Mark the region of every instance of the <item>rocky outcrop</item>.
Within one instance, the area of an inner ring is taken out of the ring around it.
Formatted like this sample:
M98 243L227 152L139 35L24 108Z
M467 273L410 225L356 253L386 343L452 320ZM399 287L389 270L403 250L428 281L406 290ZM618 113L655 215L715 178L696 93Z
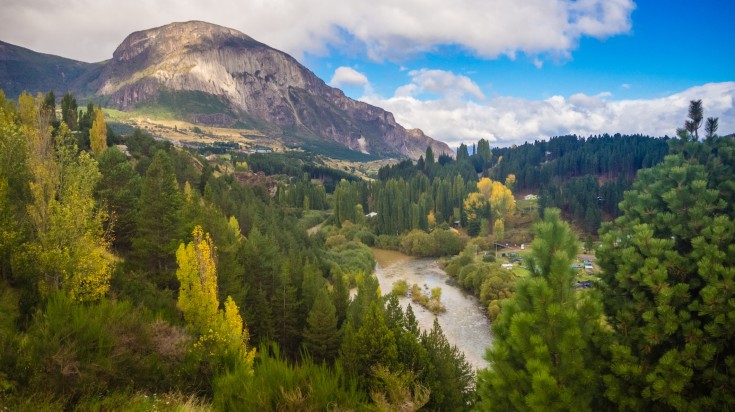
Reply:
M406 156L416 159L430 144L435 153L452 153L447 145L432 139L419 130L409 131L396 122L392 114L380 108L346 97L342 91L329 86L290 56L235 30L199 21L171 24L130 34L115 51L112 59L97 67L93 79L85 78L84 90L105 100L107 105L127 111L141 105L160 105L164 100L170 105L180 105L178 115L188 120L223 125L241 122L287 144L317 147L337 143L353 150L380 156Z
M221 97L233 112L245 115L272 128L278 138L297 144L301 139L324 140L337 142L353 150L380 155L401 155L416 158L430 145L436 153L451 152L449 147L426 136L421 131L409 132L395 121L393 115L377 107L348 98L338 89L330 87L290 56L235 30L207 23L195 21L168 25L131 34L119 46L102 72L97 84L97 93L108 97L109 104L125 110L156 99L162 89L170 91L195 91Z

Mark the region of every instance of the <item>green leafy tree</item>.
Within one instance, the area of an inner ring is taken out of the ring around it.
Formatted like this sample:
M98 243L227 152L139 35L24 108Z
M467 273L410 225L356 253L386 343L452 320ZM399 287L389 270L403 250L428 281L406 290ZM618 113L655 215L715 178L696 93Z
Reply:
M27 207L27 214L33 228L33 240L24 245L21 259L28 264L23 265L31 277L35 278L42 296L60 290L76 302L97 301L108 292L111 273L111 258L108 252L109 242L102 230L106 215L97 209L93 196L94 187L100 176L96 162L85 152L79 153L69 130L64 124L59 129L55 137L51 136L47 113L43 110L41 98L36 99L23 94L19 100L19 109L22 131L29 143L28 163L31 177L30 190L32 200Z
M735 298L735 211L733 207L735 200L735 145L731 139L713 138L700 142L691 138L693 128L681 140L672 142L672 153L659 165L639 172L635 183L620 205L623 215L602 229L602 244L598 253L603 271L605 309L616 339L612 347L611 373L605 377L607 395L622 408L632 410L725 410L735 408L735 344L735 309L733 305ZM690 108L690 122L695 123L701 114L701 102L695 100Z
M28 161L29 153L29 141L22 130L15 107L8 101L0 89L0 228L0 277L10 276L11 270L11 257L14 251L18 250L19 243L24 240L25 225L26 205L30 200L29 182L31 178Z
M519 282L515 295L504 303L499 316L493 324L494 342L486 356L491 365L480 373L478 386L481 410L598 410L604 406L601 394L601 378L603 363L596 348L597 339L602 338L602 307L592 294L577 294L573 285L574 271L569 267L577 252L578 246L576 237L568 225L561 221L559 209L546 210L544 220L534 226L535 237L528 265L531 271L531 277Z

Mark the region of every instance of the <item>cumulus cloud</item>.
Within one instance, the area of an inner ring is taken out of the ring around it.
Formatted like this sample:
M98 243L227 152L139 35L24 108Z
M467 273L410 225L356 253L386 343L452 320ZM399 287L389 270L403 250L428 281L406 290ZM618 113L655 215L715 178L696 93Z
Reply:
M485 1L467 0L426 0L419 2L397 2L393 0L273 0L267 1L213 0L205 4L194 0L131 1L97 0L77 0L70 2L51 0L4 0L0 5L0 15L7 17L0 27L0 39L40 51L66 56L86 61L99 61L111 57L113 50L129 32L159 26L173 21L202 20L237 29L261 41L299 57L304 52L326 54L330 47L353 47L356 41L368 56L378 60L387 58L400 60L412 54L427 51L441 45L458 46L479 57L492 58L503 55L513 57L517 54L568 56L583 36L603 38L630 31L634 0L590 0L571 2L567 0L489 0Z
M332 78L329 84L335 87L352 86L365 86L369 83L367 78L364 74L357 71L349 67L342 66L336 69Z
M408 90L405 90L406 86L404 86L402 92L410 91L409 95L413 95L416 93L433 93L445 97L457 98L465 96L470 96L479 99L484 99L485 97L478 85L467 76L457 75L449 71L439 70L420 69L408 72L412 79Z
M455 146L463 142L470 143L482 138L490 140L494 145L505 146L566 134L576 134L582 136L607 133L644 134L654 136L675 135L675 130L683 124L690 100L703 99L705 116L720 117L720 133L735 133L735 82L711 83L691 88L669 96L653 99L613 100L612 95L607 92L592 96L580 93L568 97L554 96L544 100L532 100L502 96L494 97L480 104L474 101L442 97L430 100L422 100L409 93L404 93L404 88L416 87L414 82L398 89L393 97L366 96L362 99L391 111L402 125L409 128L420 128L433 137Z

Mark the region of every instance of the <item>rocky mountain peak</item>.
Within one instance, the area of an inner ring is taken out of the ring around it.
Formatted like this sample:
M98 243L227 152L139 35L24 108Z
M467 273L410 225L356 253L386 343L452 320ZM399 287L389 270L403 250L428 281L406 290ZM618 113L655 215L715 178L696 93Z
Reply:
M392 114L378 107L346 97L342 91L329 86L291 56L268 46L236 30L200 21L190 21L170 24L129 34L118 47L109 61L87 66L89 70L75 76L77 82L76 91L121 110L133 110L141 106L176 105L168 111L195 123L215 122L211 125L230 127L235 125L260 130L263 134L288 145L310 148L319 151L337 144L349 149L382 157L393 156L419 157L430 144L435 153L452 153L446 144L434 140L419 131L408 131L396 122ZM20 64L18 72L29 66ZM65 85L61 90L75 89Z
M179 52L182 48L209 48L220 47L225 43L234 41L265 46L239 31L210 23L199 21L189 21L172 23L159 27L132 33L120 44L113 54L113 59L118 62L131 61L143 54L154 54L161 58L167 54Z

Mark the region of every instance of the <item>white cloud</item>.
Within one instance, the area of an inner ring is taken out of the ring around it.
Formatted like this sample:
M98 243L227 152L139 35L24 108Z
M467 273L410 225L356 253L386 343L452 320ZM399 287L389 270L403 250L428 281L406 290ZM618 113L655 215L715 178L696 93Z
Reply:
M545 100L532 100L500 96L481 103L444 97L432 100L420 100L410 93L399 93L401 87L393 97L366 96L362 99L391 111L402 125L409 128L419 127L431 136L456 147L460 142L471 143L481 138L490 139L494 145L505 146L557 135L572 134L583 136L607 133L644 134L654 136L675 135L675 130L683 124L690 100L703 99L705 117L719 117L720 123L719 131L723 134L735 132L735 82L722 82L697 86L669 96L654 99L612 100L612 95L606 92L591 96L580 93L568 97L554 96Z
M622 83L620 87L624 89L629 89L633 86L631 84L627 83Z
M568 56L583 36L602 38L630 31L634 0L528 0L521 2L510 0L458 0L451 2L443 0L405 1L383 0L279 0L261 1L215 0L205 3L193 0L132 1L102 0L77 0L70 2L51 0L5 0L0 3L0 15L7 17L0 26L0 39L40 51L88 61L98 61L111 57L113 49L132 31L146 29L175 21L202 20L237 29L265 43L299 57L304 51L326 55L329 46L354 48L356 42L365 53L375 59L392 58L402 60L414 53L424 52L440 45L457 45L480 57L493 58L502 55L513 57L517 54Z
M335 87L350 86L365 86L369 84L367 77L363 74L349 67L342 66L336 69L332 78L329 84Z
M445 98L460 98L464 96L470 96L479 99L484 99L485 97L478 85L467 76L457 75L449 71L439 70L420 69L408 72L412 79L411 84L401 87L396 93L396 95L405 96L413 96L419 93L433 93L441 96Z

